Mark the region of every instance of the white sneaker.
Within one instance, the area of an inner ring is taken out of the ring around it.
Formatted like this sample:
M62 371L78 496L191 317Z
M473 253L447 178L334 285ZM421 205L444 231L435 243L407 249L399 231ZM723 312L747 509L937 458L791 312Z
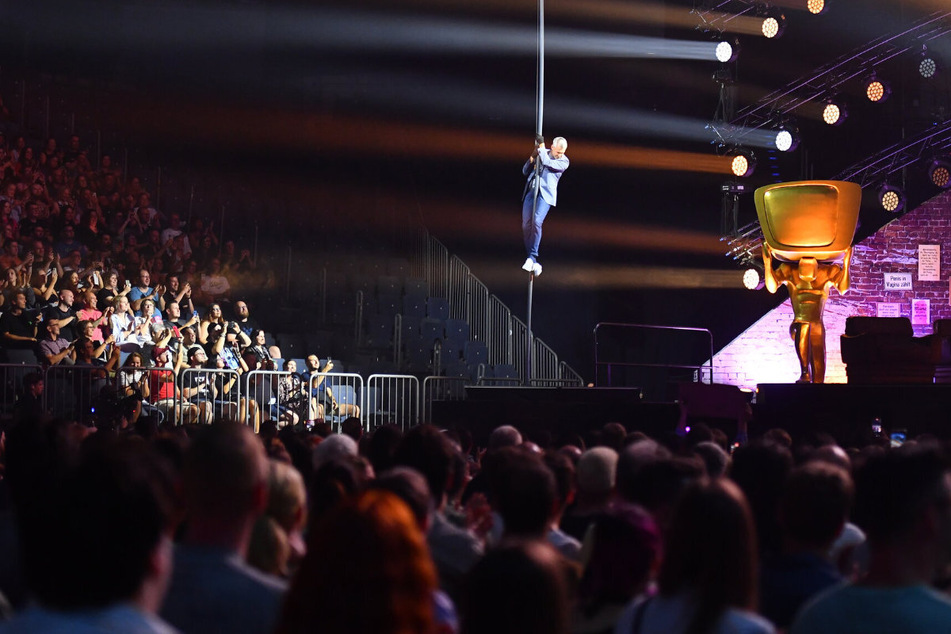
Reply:
M527 272L531 272L536 265L536 264L531 258L527 258L521 268Z
M540 276L542 272L542 265L535 263L533 269L533 274L536 276Z

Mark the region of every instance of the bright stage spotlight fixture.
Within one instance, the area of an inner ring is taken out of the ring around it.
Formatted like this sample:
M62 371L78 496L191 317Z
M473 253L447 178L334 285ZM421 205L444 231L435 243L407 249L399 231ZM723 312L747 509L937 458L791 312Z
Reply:
M716 59L722 63L729 63L734 61L738 58L739 52L739 42L734 42L722 41L717 44L715 51Z
M819 15L825 12L827 7L825 0L807 0L806 7L809 12L815 15Z
M948 189L951 185L951 160L943 158L939 159L935 159L931 164L928 172L929 178L934 185L942 189Z
M878 199L883 209L888 212L893 213L897 213L901 211L905 204L905 197L902 191L897 187L886 183L881 186L878 191Z
M840 125L844 122L848 115L848 111L843 102L839 99L829 99L826 103L823 109L822 116L824 122L829 125L836 126Z
M743 278L743 284L746 289L751 290L761 290L764 286L764 281L758 270L754 267L750 267L744 271Z
M921 77L925 79L933 79L937 73L938 69L937 63L935 59L928 51L926 47L918 58L918 71Z
M777 129L774 141L776 147L779 151L786 152L794 151L798 146L800 142L799 130L793 125L784 123Z
M738 177L749 177L754 173L756 166L757 160L754 154L748 150L737 150L733 156L731 162L731 169L733 174Z
M865 93L870 102L876 103L880 103L887 100L891 93L891 88L889 84L873 75L865 82Z
M774 39L782 36L786 27L786 18L782 13L776 12L771 12L764 17L761 29L764 36L769 39Z

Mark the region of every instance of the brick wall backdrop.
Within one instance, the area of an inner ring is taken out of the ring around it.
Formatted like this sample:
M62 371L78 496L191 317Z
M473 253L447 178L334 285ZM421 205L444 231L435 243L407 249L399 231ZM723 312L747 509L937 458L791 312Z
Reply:
M841 360L839 340L844 331L846 318L850 316L876 316L879 302L900 304L900 315L911 319L911 299L930 299L931 320L951 317L949 298L949 275L951 271L951 190L900 217L854 247L851 269L851 288L844 297L831 288L824 315L826 333L827 363L826 382L846 383L845 368ZM776 292L787 297L786 301L759 320L714 356L714 382L753 388L760 383L790 383L799 378L799 366L789 333L792 311L786 290L782 289ZM941 245L941 281L931 282L918 280L918 244ZM885 291L884 273L911 273L913 289L904 291ZM931 324L914 326L916 336L931 334Z

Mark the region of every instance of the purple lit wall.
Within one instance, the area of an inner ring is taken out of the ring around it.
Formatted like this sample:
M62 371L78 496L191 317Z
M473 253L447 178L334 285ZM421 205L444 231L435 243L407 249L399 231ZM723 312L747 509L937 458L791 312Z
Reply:
M951 273L951 192L946 192L892 222L854 247L851 272L851 290L843 297L832 288L824 317L826 330L827 360L826 383L846 383L845 368L841 360L839 340L844 331L846 318L850 316L876 316L879 303L899 304L900 316L911 317L912 299L929 299L931 320L950 318L949 277ZM789 333L792 311L788 298L714 355L714 382L752 388L761 383L792 383L799 377L799 366ZM941 281L919 281L918 276L918 248L920 244L941 245ZM885 273L911 273L913 289L900 291L884 290ZM931 334L929 325L914 325L915 336Z

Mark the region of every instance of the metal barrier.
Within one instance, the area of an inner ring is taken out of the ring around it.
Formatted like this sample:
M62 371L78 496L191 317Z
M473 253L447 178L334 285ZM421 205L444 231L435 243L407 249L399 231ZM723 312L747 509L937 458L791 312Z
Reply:
M672 385L686 381L704 382L704 374L708 373L712 384L713 368L713 337L709 329L684 327L602 322L594 327L595 359L595 381L598 386L614 387L621 386L635 386L643 389L646 397L667 400L670 395L662 392ZM605 341L610 333L615 337L609 342ZM608 349L613 353L605 358L605 353ZM690 359L701 359L695 363Z
M320 373L311 376L306 386L310 399L308 406L308 420L322 418L330 424L339 426L346 418L353 417L359 418L364 427L367 429L365 407L363 401L364 390L362 376L355 373Z
M367 378L367 388L365 396L365 418L367 430L386 424L397 424L404 430L419 423L420 405L419 381L417 377L409 375L374 374Z
M177 377L179 394L178 399L181 420L175 422L193 422L187 419L192 415L197 415L197 423L209 423L221 419L233 420L247 423L247 402L242 397L242 387L239 372L235 370L203 368L184 368Z
M533 356L531 365L533 372L532 381L536 380L561 380L558 357L551 347L538 338L533 338Z
M12 416L15 403L24 393L23 377L31 373L44 374L42 366L35 364L1 364L0 369L0 419L5 419Z
M168 420L176 424L182 424L182 404L180 399L176 399L176 384L174 372L170 369L162 367L137 368L121 367L109 378L117 399L121 400L129 396L137 395L141 398L141 416L155 416L159 422ZM198 416L192 416L188 422L194 422Z
M488 320L489 328L483 340L486 344L488 349L488 362L496 364L513 364L513 344L512 315L510 310L497 296L493 295L489 298L488 309Z
M75 366L59 364L47 368L45 372L45 388L46 408L54 418L74 419L80 422L90 421L96 413L97 405L101 414L103 408L118 401L113 380L108 375L104 368L91 366ZM111 388L111 394L103 388Z
M424 378L422 389L422 412L421 423L432 423L432 402L437 401L461 401L466 399L465 387L470 381L463 377L428 376Z
M284 424L295 424L307 419L308 403L304 391L306 384L298 375L283 371L271 370L254 370L243 375L241 381L241 395L247 410L246 417L241 420L258 431L259 422L273 420L280 426Z

